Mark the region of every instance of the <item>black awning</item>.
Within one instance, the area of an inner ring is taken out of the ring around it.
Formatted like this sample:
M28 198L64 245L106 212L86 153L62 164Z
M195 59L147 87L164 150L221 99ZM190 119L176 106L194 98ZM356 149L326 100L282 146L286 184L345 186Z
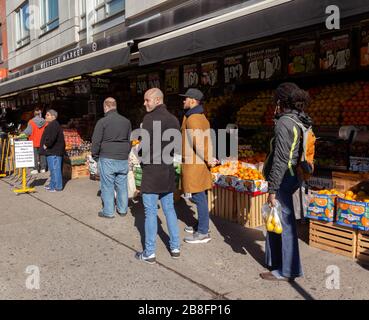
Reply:
M364 0L295 0L281 4L214 25L210 25L202 28L196 28L196 25L183 29L184 33L178 36L175 30L171 38L171 33L157 37L143 43L139 46L140 58L140 65L146 65L177 58L201 52L261 38L292 30L315 25L320 24L324 27L327 16L326 9L329 5L336 5L340 8L341 18L345 18L368 12L369 12L369 0ZM191 32L191 28L196 29Z
M62 63L53 67L31 73L0 84L0 96L50 83L60 81L85 74L95 72L101 70L114 68L128 65L130 60L130 47L126 44L121 44L86 55L79 58Z

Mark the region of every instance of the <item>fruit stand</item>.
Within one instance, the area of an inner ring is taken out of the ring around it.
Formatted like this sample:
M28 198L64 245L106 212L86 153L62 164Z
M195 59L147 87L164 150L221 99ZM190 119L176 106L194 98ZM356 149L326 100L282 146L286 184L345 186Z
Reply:
M66 148L66 154L63 161L63 176L66 180L87 177L91 176L89 170L87 163L87 158L91 153L91 143L83 141L76 129L64 129L64 133Z
M237 223L246 227L255 228L263 225L263 220L261 214L261 209L266 201L266 194L268 186L260 171L256 169L255 165L241 161L227 160L221 165L211 169L214 183L214 188L208 192L208 203L210 215L218 216L231 222ZM255 159L260 161L260 158Z

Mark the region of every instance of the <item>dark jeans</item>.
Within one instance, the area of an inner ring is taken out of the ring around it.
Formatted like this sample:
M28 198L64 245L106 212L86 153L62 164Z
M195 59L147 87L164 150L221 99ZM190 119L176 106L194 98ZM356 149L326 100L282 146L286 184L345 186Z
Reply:
M208 234L209 228L209 216L208 203L207 198L205 190L204 192L197 193L193 193L192 195L192 199L195 204L196 204L198 213L198 230L197 228L198 233L203 234Z
M35 168L33 169L38 170L46 170L46 156L44 155L40 155L40 148L36 148L35 146L34 150Z
M282 209L282 223L283 231L281 235L267 231L266 244L266 264L273 270L279 270L282 275L289 278L294 277L299 277L303 275L299 251L297 231L293 202L293 195L299 186L298 180L296 176L292 176L287 172L283 180L279 190L276 195L277 200L280 202Z

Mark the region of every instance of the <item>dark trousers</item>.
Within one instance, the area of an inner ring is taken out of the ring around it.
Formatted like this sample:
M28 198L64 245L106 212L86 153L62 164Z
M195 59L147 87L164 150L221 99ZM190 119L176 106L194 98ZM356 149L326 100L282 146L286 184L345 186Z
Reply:
M34 150L35 168L33 169L38 170L46 170L46 156L42 155L40 155L40 148L36 148L35 146Z
M281 235L267 231L266 246L266 262L267 266L274 270L279 270L284 277L299 277L303 275L299 251L297 231L296 221L293 203L293 195L299 186L298 180L296 176L292 176L287 172L279 189L276 195L277 200L280 202L282 209L282 223L283 231Z

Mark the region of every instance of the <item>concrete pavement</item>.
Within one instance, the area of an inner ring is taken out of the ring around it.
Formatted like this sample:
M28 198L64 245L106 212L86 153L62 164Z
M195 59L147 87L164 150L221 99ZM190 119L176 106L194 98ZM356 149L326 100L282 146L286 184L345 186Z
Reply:
M12 191L12 180L8 178L0 180L0 292L0 299L196 299L369 299L369 268L361 266L349 259L312 248L307 245L306 226L301 226L300 247L305 277L297 280L295 284L267 282L258 277L263 270L265 230L261 229L247 229L212 216L211 227L212 242L202 245L191 245L183 243L180 260L172 259L167 248L168 242L167 229L163 212L159 212L159 232L157 244L157 264L152 266L138 261L134 258L134 253L141 250L144 231L144 214L141 202L131 204L129 214L123 218L118 216L111 220L99 218L97 214L101 207L101 201L98 195L99 183L85 179L69 181L62 193L48 193L42 187L48 178L46 173L34 181L38 193L16 196ZM182 239L184 226L193 222L195 213L193 206L182 200L176 205ZM25 282L30 275L26 273L27 266L38 266L40 273L40 289L28 290ZM340 289L327 289L327 267L333 265L339 268Z

